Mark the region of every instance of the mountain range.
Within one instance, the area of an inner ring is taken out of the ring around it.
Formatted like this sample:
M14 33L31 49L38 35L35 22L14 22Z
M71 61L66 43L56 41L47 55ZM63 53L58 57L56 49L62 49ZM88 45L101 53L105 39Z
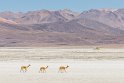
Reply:
M55 11L44 10L30 11L25 13L21 12L12 12L8 11L4 12L0 12L0 47L15 47L20 46L18 47L29 46L74 46L93 45L99 45L118 44L124 44L124 9L93 9L79 13L78 12L74 12L68 9L67 9Z

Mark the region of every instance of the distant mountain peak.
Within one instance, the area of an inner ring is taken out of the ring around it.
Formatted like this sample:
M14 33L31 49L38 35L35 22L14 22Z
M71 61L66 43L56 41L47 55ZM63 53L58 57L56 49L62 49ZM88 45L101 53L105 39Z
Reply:
M118 10L119 9L107 8L100 8L102 9L97 9L97 10L105 12L113 12Z
M93 12L105 12L103 13L114 12L118 10L118 9L106 8L102 8L100 9L91 9L87 11L82 12L85 13L87 13L90 12L88 13Z
M60 10L58 11L63 11L72 12L72 10L68 9L62 9L64 10Z

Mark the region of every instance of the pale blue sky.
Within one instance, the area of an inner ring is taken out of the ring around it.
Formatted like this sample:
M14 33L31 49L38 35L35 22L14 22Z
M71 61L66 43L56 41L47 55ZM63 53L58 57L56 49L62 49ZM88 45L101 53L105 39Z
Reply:
M21 12L29 11L38 10L45 9L52 10L67 9L72 9L70 10L81 12L85 10L102 8L124 8L124 0L0 0L0 11L23 11Z

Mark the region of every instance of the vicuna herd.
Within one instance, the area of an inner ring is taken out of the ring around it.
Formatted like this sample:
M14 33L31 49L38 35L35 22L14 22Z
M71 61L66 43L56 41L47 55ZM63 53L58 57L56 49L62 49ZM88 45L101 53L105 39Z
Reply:
M60 73L66 72L66 69L70 66L66 65L68 66L61 66L58 68L58 72L62 72ZM48 68L48 66L44 67L46 66L41 66L39 70L39 73L46 73L46 71ZM28 68L32 65L29 64L28 66L21 66L20 72L27 72Z

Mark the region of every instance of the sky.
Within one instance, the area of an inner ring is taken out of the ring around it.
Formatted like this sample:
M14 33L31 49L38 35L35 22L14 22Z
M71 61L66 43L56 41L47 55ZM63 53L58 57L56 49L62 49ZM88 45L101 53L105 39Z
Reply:
M124 0L0 0L0 11L8 11L23 12L29 11L40 10L44 9L51 10L69 9L77 12L80 12L91 9L107 8L113 8L117 9L120 8L124 8Z

